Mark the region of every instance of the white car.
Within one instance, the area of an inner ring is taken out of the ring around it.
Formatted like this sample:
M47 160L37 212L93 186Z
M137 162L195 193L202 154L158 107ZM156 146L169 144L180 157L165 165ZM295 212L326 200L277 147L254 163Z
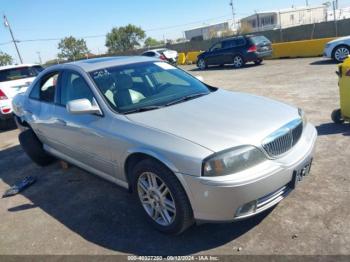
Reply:
M333 59L338 62L342 62L347 58L349 57L350 53L350 36L348 36L344 37L338 38L326 44L324 52L324 57L330 58Z
M23 64L19 65L4 66L0 67L0 121L3 122L13 117L12 98L16 96L18 93L22 93L26 91L29 85L33 82L35 78L43 69L40 65L32 64Z
M142 56L152 57L154 58L158 58L161 60L166 61L174 65L177 64L178 54L178 52L176 51L163 48L161 49L159 49L149 50L143 53L142 52Z

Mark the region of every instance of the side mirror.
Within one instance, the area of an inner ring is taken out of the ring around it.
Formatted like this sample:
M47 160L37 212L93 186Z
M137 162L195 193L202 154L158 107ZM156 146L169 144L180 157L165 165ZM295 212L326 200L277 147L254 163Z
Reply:
M204 78L201 76L195 76L195 78L202 82L204 82Z
M78 100L73 100L68 102L66 106L67 111L71 114L77 114L75 115L84 114L93 114L102 115L102 112L99 107L95 101L92 103L87 99L76 99Z

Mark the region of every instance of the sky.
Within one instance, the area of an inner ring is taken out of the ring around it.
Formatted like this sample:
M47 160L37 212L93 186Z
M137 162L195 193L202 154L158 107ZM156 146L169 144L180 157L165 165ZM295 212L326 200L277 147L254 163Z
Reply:
M96 55L106 52L104 35L108 33L112 28L126 25L130 23L139 26L146 31L146 35L160 40L165 39L174 39L183 37L183 31L201 25L221 22L232 18L231 8L228 0L92 0L0 0L0 15L6 15L14 33L16 40L22 41L18 45L22 56L25 63L34 63L39 61L39 51L43 62L55 58L59 51L57 47L59 41L23 41L26 40L61 38L71 35L78 38L88 36L94 37L85 38L89 50ZM294 6L305 6L305 0L271 0L267 1L253 0L234 0L235 11L238 18L250 15L256 11L265 11L282 9ZM14 44L5 44L11 40L10 33L1 20L0 27L0 51L8 53L19 63ZM340 6L350 6L350 0L339 0ZM309 5L317 5L327 1L309 0Z

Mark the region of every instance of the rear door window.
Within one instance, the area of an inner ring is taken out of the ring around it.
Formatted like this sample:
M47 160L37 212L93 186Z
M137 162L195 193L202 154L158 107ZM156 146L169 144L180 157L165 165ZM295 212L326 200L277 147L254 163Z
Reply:
M263 44L269 44L271 43L269 39L268 39L264 36L253 36L255 37L251 37L250 39L252 43L256 45Z
M212 47L210 50L210 51L214 51L222 49L222 43L220 42L218 43L217 43L213 46Z
M59 74L58 72L55 72L46 77L42 79L39 90L39 99L44 102L50 103L54 103L55 99L55 95L56 93L58 80Z
M235 40L232 40L228 41L224 41L222 44L222 48L231 48L236 47L236 45Z
M143 56L152 57L156 56L155 55L155 53L153 52L147 52L143 54Z

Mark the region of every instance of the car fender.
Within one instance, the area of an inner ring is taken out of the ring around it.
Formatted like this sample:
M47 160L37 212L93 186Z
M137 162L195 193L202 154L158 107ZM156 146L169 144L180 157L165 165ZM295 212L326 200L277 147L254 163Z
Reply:
M123 173L125 173L125 167L126 161L131 155L138 154L142 154L147 155L157 160L162 163L167 167L174 173L178 173L179 171L173 163L164 155L158 152L156 152L151 149L143 147L134 147L136 148L131 148L126 151L123 156L123 164L121 165L123 169Z

